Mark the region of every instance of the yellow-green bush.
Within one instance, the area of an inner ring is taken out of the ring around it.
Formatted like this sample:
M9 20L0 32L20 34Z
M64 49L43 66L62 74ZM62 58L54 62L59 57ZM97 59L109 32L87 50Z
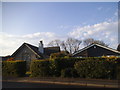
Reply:
M51 73L50 68L50 64L48 60L33 60L31 63L30 69L31 75L31 77L46 77L50 76Z
M17 77L21 76L25 76L26 70L26 61L21 60L18 60L14 61L3 61L2 64L2 75L5 76L13 76Z
M60 76L65 77L76 77L78 73L78 75L79 77L84 78L102 78L111 79L115 79L117 75L116 76L117 71L116 70L116 66L118 66L118 62L120 61L119 59L109 59L98 57L92 57L82 58L68 57L64 57L60 58L61 57L49 60L36 60L32 61L30 68L31 72L31 76L36 77L51 77L55 76L60 77ZM73 75L77 74L76 75L76 76Z
M62 58L58 57L60 58L55 58L51 60L50 61L50 65L51 71L54 77L55 76L61 76L61 70L68 68L74 68L74 66L75 62L82 61L83 61L86 60L84 61L89 60L100 60L98 59L103 60L103 58L93 57L89 57L85 58L87 57L82 58L70 57L65 58L67 57L60 57Z
M76 58L58 58L50 60L50 66L53 76L61 76L61 70L67 68L74 68L74 63L77 62L78 59Z
M50 55L50 59L54 59L64 57L69 57L70 56L68 52L62 51L57 53L53 53Z
M80 61L76 63L75 64L74 66L78 73L81 78L102 78L111 79L115 79L116 77L116 70L117 62L114 60L83 60L85 61Z

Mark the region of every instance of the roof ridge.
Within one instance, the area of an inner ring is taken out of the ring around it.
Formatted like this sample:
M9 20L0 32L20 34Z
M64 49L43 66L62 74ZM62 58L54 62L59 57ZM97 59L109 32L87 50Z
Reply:
M38 48L38 47L28 43L23 43L25 44Z

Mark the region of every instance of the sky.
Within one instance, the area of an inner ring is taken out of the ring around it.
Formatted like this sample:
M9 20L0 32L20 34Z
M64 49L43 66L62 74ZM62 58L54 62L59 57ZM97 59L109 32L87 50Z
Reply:
M118 44L118 15L117 16L118 8L118 3L116 2L2 2L2 28L0 31L0 48L3 48L0 52L0 56L9 55L10 55L25 42L29 43L33 45L38 46L39 41L42 40L45 46L51 41L57 39L64 40L70 37L77 39L82 40L89 38L93 38L97 40L101 40L108 44L112 48L116 49ZM81 45L81 49L85 46Z

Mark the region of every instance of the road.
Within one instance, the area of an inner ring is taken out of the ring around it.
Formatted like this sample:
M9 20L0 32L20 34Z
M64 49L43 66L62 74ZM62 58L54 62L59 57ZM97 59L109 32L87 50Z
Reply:
M67 85L57 84L53 84L41 83L37 83L23 82L2 82L2 88L96 88L94 87L89 87L83 86L71 85ZM97 86L97 88L98 88L98 87Z

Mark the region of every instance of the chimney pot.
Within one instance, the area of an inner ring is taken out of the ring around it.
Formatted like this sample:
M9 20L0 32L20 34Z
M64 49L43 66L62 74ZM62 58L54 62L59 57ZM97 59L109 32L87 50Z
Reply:
M43 43L44 42L40 41L39 46L39 52L43 54L44 52Z

